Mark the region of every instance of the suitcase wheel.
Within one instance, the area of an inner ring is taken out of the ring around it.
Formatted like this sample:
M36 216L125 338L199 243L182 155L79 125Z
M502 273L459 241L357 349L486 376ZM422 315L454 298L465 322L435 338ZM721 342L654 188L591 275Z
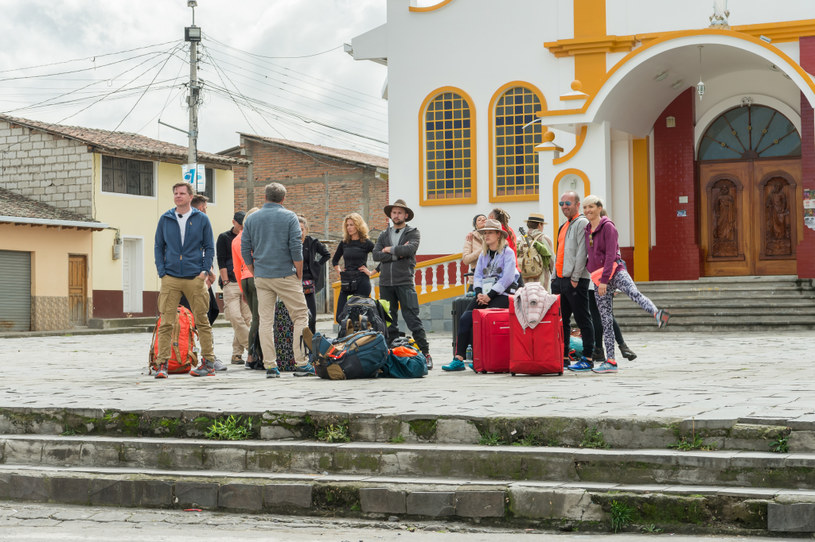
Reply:
M512 372L511 373L510 372L511 376L515 376L516 373Z
M562 371L557 374L560 376L564 375L563 374L563 371Z

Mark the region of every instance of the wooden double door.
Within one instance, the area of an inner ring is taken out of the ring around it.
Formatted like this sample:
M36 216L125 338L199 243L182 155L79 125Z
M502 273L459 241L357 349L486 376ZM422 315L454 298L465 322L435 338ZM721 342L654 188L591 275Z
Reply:
M731 162L705 163L700 164L699 195L700 244L703 252L703 274L708 276L769 275L797 275L796 244L802 235L799 209L802 199L800 159L789 160L762 160Z

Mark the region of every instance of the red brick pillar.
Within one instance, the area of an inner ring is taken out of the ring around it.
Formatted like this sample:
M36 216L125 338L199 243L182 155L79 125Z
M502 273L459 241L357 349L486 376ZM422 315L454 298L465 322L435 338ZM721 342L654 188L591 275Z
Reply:
M802 92L801 97L801 161L803 189L815 190L815 128L813 120L813 105L809 103ZM815 278L815 231L804 226L804 233L797 247L797 270L799 278ZM799 39L800 53L800 64L808 73L815 73L815 37L803 37ZM799 216L802 216L803 208L799 208Z
M700 277L700 251L697 242L696 191L694 152L694 107L695 91L691 88L679 95L662 113L654 124L654 184L655 206L655 246L649 251L650 280L694 280ZM666 117L674 117L675 127L667 127ZM678 203L681 196L688 197L687 203Z

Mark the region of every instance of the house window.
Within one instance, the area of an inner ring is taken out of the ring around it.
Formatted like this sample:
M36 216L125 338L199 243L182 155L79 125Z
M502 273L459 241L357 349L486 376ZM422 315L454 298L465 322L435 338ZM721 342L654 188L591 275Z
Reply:
M102 191L115 193L154 197L154 167L153 162L136 160L107 156L102 156Z
M422 116L423 126L423 172L422 203L427 204L462 203L475 202L474 171L474 115L469 98L459 91L442 91L426 103Z
M534 148L542 142L542 126L535 114L542 110L542 102L537 93L523 86L513 86L507 89L494 100L492 140L491 201L504 201L537 200L539 192L539 172L538 153Z
M214 197L215 189L214 191L215 176L213 168L205 168L205 176L206 184L203 193L208 199L208 203L215 203Z

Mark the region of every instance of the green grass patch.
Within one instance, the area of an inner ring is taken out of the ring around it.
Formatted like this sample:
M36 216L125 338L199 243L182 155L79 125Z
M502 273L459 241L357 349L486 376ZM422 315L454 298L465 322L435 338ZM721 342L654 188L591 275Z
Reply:
M350 438L347 424L340 423L336 424L331 424L317 429L315 435L318 440L331 443L336 442L349 442Z
M206 438L217 440L246 440L252 438L253 434L252 423L252 419L243 420L241 416L230 415L228 418L215 420L205 433Z
M610 513L611 517L611 527L613 532L616 533L630 525L633 519L633 515L634 509L628 504L621 501L613 500L611 503L611 509Z
M584 448L607 449L611 447L605 440L602 432L598 430L596 426L585 427L583 438L578 447Z

